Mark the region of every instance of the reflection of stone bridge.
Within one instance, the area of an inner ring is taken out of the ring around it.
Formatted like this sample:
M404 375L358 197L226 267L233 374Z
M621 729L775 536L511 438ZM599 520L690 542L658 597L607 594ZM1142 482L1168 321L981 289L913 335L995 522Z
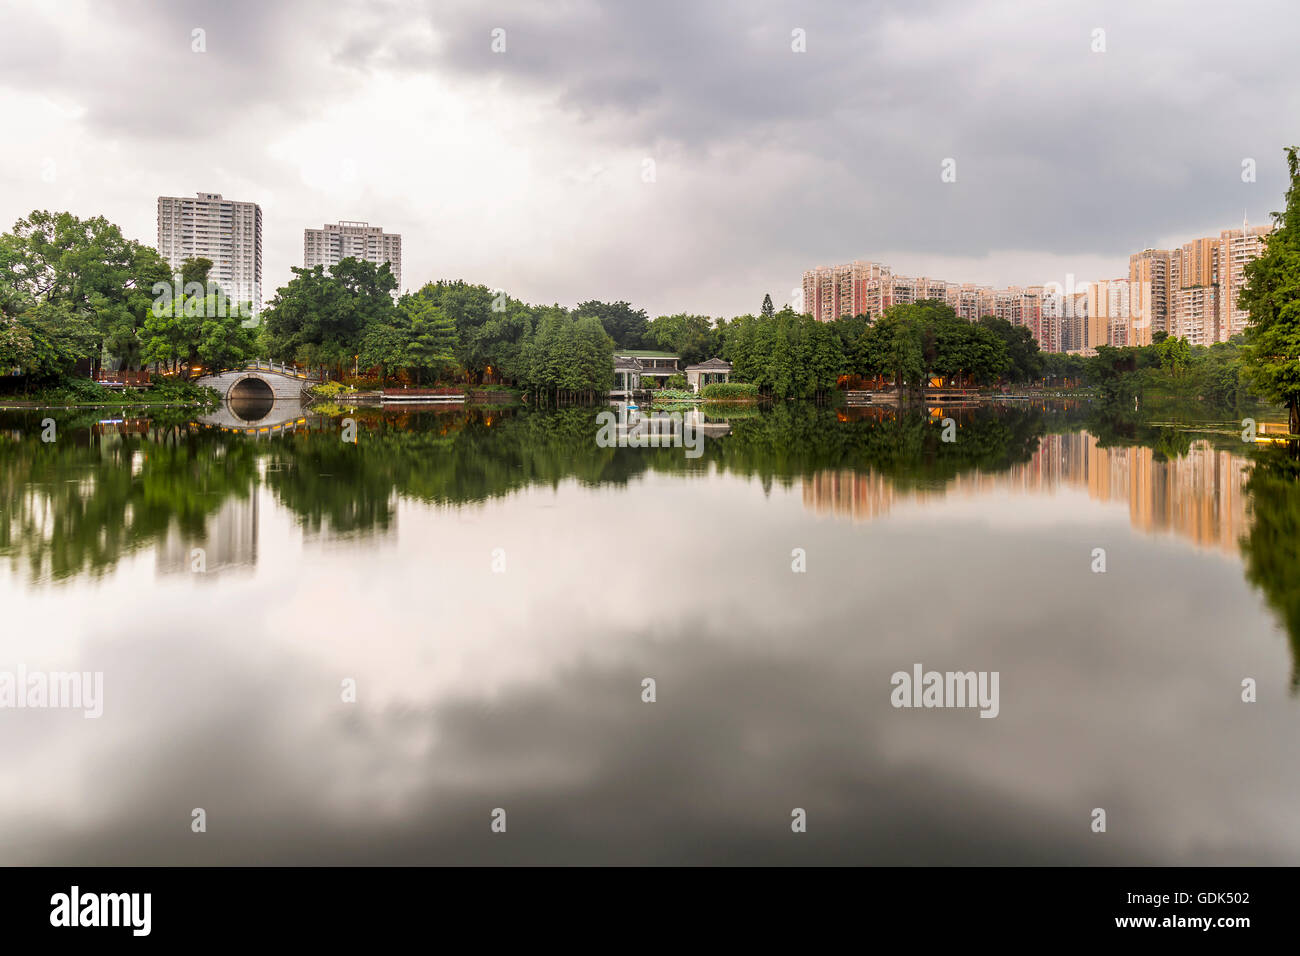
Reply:
M285 431L291 431L306 424L306 411L301 401L296 399L288 401L262 401L235 398L224 402L215 412L198 416L197 421L203 425L262 437Z
M196 380L197 384L215 389L223 399L267 399L275 401L300 400L306 387L320 380L293 367L267 362L254 362L242 368L204 376Z

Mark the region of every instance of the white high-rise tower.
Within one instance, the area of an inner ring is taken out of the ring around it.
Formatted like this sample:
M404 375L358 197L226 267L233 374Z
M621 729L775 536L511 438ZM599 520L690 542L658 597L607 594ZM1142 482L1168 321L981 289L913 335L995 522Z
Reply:
M232 299L241 304L251 302L254 314L260 313L262 301L262 212L256 203L223 200L221 194L200 192L195 198L159 197L157 203L158 251L176 273L187 258L207 258L214 263L208 277Z
M367 222L341 221L336 224L326 224L320 229L308 228L304 230L304 267L311 268L318 265L330 267L347 257L369 261L377 265L388 263L397 283L397 292L401 292L401 262L402 256L401 235L386 233L378 226L370 226Z

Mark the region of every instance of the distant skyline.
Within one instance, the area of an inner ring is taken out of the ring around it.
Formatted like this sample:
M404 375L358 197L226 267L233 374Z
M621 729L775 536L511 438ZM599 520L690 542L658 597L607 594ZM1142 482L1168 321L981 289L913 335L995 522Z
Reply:
M1286 187L1283 147L1300 141L1300 87L1291 76L1300 16L1285 2L1137 4L1096 2L1043 5L925 0L914 4L753 2L565 5L387 0L331 8L301 0L225 3L67 0L58 4L0 2L0 99L8 129L0 161L0 229L40 207L108 217L135 240L156 243L156 197L210 192L262 206L265 300L303 263L303 230L343 219L373 222L403 236L404 287L462 277L537 303L624 299L654 315L684 311L724 316L756 311L766 291L780 308L809 267L861 259L889 262L897 272L999 286L1124 276L1129 253L1237 225L1268 222ZM956 182L940 180L946 158L956 159ZM1255 182L1241 181L1245 159L1255 162Z

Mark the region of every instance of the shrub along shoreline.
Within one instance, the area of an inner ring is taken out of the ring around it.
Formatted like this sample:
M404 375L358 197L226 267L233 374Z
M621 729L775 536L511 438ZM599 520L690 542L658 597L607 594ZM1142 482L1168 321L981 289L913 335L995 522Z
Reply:
M758 388L757 384L730 382L725 383L714 383L706 385L701 389L701 396L704 401L711 403L728 403L751 404L758 402Z
M144 388L111 389L90 380L74 379L61 385L8 395L0 395L0 408L117 407L194 407L204 409L216 408L221 399L215 390L180 380L156 378L151 386Z
M701 399L692 392L683 389L669 388L651 390L652 405L689 404L699 403Z

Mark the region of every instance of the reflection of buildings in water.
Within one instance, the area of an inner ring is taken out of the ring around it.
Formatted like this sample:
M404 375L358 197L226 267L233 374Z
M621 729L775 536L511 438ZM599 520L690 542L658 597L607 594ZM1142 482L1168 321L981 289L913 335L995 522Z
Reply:
M1128 501L1131 525L1147 532L1170 530L1191 539L1198 545L1236 553L1240 536L1247 530L1247 492L1248 462L1230 451L1215 449L1205 440L1193 442L1187 454L1177 459L1157 461L1152 447L1101 448L1088 432L1043 435L1032 460L996 474L973 472L958 476L941 489L933 491L898 491L890 480L877 472L824 471L803 480L803 503L814 510L867 521L887 513L896 502L1004 490L1045 494L1059 487L1080 487L1099 502Z
M851 469L821 471L811 477L805 477L802 484L804 505L821 514L832 513L857 520L868 521L887 514L898 500L920 499L932 497L932 493L899 491L893 482L877 472L858 472Z
M1216 449L1205 440L1193 442L1185 456L1156 462L1152 448L1097 449L1089 437L1087 459L1092 469L1087 484L1090 496L1103 500L1128 500L1131 523L1145 532L1171 530L1191 539L1198 545L1236 552L1240 536L1247 530L1247 495L1245 488L1249 467L1247 461L1229 451Z
M147 417L136 417L120 419L103 419L91 426L91 434L99 438L101 447L107 447L114 444L120 444L122 436L128 435L149 437L153 420Z
M184 536L173 523L156 551L156 569L158 574L195 573L193 549L202 548L206 576L236 568L250 569L256 565L258 546L258 491L254 489L246 499L228 498L216 512L207 518L203 536Z
M654 408L650 412L632 411L626 403L610 403L619 406L616 435L620 442L635 446L637 442L645 440L647 447L681 447L684 440L694 438L691 433L715 438L728 436L731 431L731 424L725 420L709 420L697 406L684 409Z

